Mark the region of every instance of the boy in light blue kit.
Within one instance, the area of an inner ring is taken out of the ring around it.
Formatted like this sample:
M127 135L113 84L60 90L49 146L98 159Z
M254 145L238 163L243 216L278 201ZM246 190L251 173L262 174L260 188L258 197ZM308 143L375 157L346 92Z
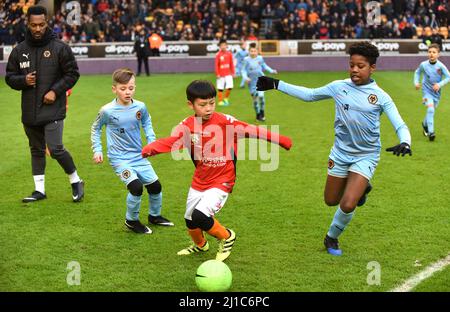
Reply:
M427 112L422 123L423 130L423 134L429 137L430 142L435 140L434 118L435 110L438 106L441 94L441 88L450 81L450 75L448 69L443 63L438 60L440 49L438 44L431 44L428 48L428 60L421 63L415 72L414 79L416 90L419 90L421 86L419 81L422 73L424 73L422 81L423 103L427 108Z
M341 255L342 251L339 247L338 238L352 219L356 207L361 206L365 203L367 195L372 188L369 182L373 175L379 160L381 147L380 136L380 115L384 112L392 124L401 144L385 149L397 156L407 154L411 155L411 136L408 128L402 119L394 103L388 94L382 90L370 76L376 68L376 60L379 55L377 47L367 42L359 42L350 46L349 79L334 81L322 87L315 89L292 85L269 77L260 77L257 84L258 90L264 90L277 89L287 94L305 101L316 101L329 98L333 98L335 102L335 141L328 160L328 174L324 194L325 203L330 206L339 205L324 240L324 244L328 253L335 255Z
M256 119L259 121L265 121L265 101L264 92L257 90L256 86L259 77L264 76L264 71L268 71L268 72L273 74L277 74L277 71L269 67L265 62L262 56L258 55L258 51L255 43L251 43L249 47L249 55L244 60L242 71L242 76L244 80L248 83L249 89L251 95L253 100L253 104L256 114Z
M148 221L152 224L166 226L173 226L172 222L161 216L162 198L162 188L157 176L149 161L141 156L142 145L140 125L142 125L148 143L153 142L156 138L152 127L151 118L144 103L133 99L135 91L135 74L129 69L123 68L115 71L112 76L113 80L112 92L117 96L112 102L103 106L92 126L91 131L92 148L94 153L93 160L98 164L103 162L101 138L102 127L106 124L107 150L109 161L115 172L126 185L129 191L126 203L127 208L125 224L128 228L136 233L145 234L152 234L151 229L139 222L139 213L144 185L149 195L149 210Z
M236 73L236 77L238 77L242 76L241 72L244 59L244 58L248 56L248 53L246 49L246 43L243 39L243 41L241 41L240 46L241 47L234 55L234 56L236 63L235 67ZM241 79L240 88L244 88L245 84L245 82L244 78Z

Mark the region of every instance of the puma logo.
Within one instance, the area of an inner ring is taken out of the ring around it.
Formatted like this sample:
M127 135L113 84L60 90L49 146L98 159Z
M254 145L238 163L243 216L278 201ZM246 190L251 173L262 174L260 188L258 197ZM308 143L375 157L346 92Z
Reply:
M26 58L27 58L28 61L29 57L29 53L27 54L21 54Z

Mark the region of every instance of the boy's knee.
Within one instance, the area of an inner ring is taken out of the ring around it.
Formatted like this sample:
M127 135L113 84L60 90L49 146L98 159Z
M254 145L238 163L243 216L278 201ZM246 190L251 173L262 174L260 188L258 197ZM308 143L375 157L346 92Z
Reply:
M342 211L346 213L350 213L354 211L356 207L358 200L356 199L344 199L340 202L339 206Z
M200 228L205 231L207 231L211 229L214 223L214 219L211 217L207 216L203 213L200 211L196 209L195 208L191 216L192 220L192 225L196 227Z
M135 179L128 184L127 187L130 193L134 196L141 196L143 192L143 186L141 182L137 179Z
M193 229L198 228L193 224L195 223L191 220L187 219L185 219L185 222L188 229Z
M335 206L339 204L339 201L335 199L329 198L326 196L324 196L324 201L327 206Z
M156 180L156 181L150 184L146 185L146 188L149 194L157 194L161 193L162 189L162 185L160 184L159 180Z

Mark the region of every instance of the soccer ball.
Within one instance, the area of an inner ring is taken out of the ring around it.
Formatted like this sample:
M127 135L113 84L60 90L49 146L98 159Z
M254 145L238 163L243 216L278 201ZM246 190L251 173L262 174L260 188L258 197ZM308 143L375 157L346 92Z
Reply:
M216 260L209 260L204 262L198 267L195 279L197 287L200 291L211 292L220 292L227 291L230 287L232 283L232 274L228 266L224 262Z

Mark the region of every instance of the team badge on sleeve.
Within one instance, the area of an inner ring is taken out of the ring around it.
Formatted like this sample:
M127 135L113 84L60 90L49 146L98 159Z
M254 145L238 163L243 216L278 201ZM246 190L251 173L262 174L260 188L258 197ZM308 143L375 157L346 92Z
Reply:
M374 94L370 94L368 97L368 102L371 104L375 104L378 100L377 96Z
M141 120L142 116L142 115L141 111L137 111L136 114L136 118L137 120Z
M333 168L335 164L333 160L331 159L329 159L328 162L328 169L332 169Z
M122 176L125 180L129 178L131 174L129 170L127 169L125 169L121 174Z

